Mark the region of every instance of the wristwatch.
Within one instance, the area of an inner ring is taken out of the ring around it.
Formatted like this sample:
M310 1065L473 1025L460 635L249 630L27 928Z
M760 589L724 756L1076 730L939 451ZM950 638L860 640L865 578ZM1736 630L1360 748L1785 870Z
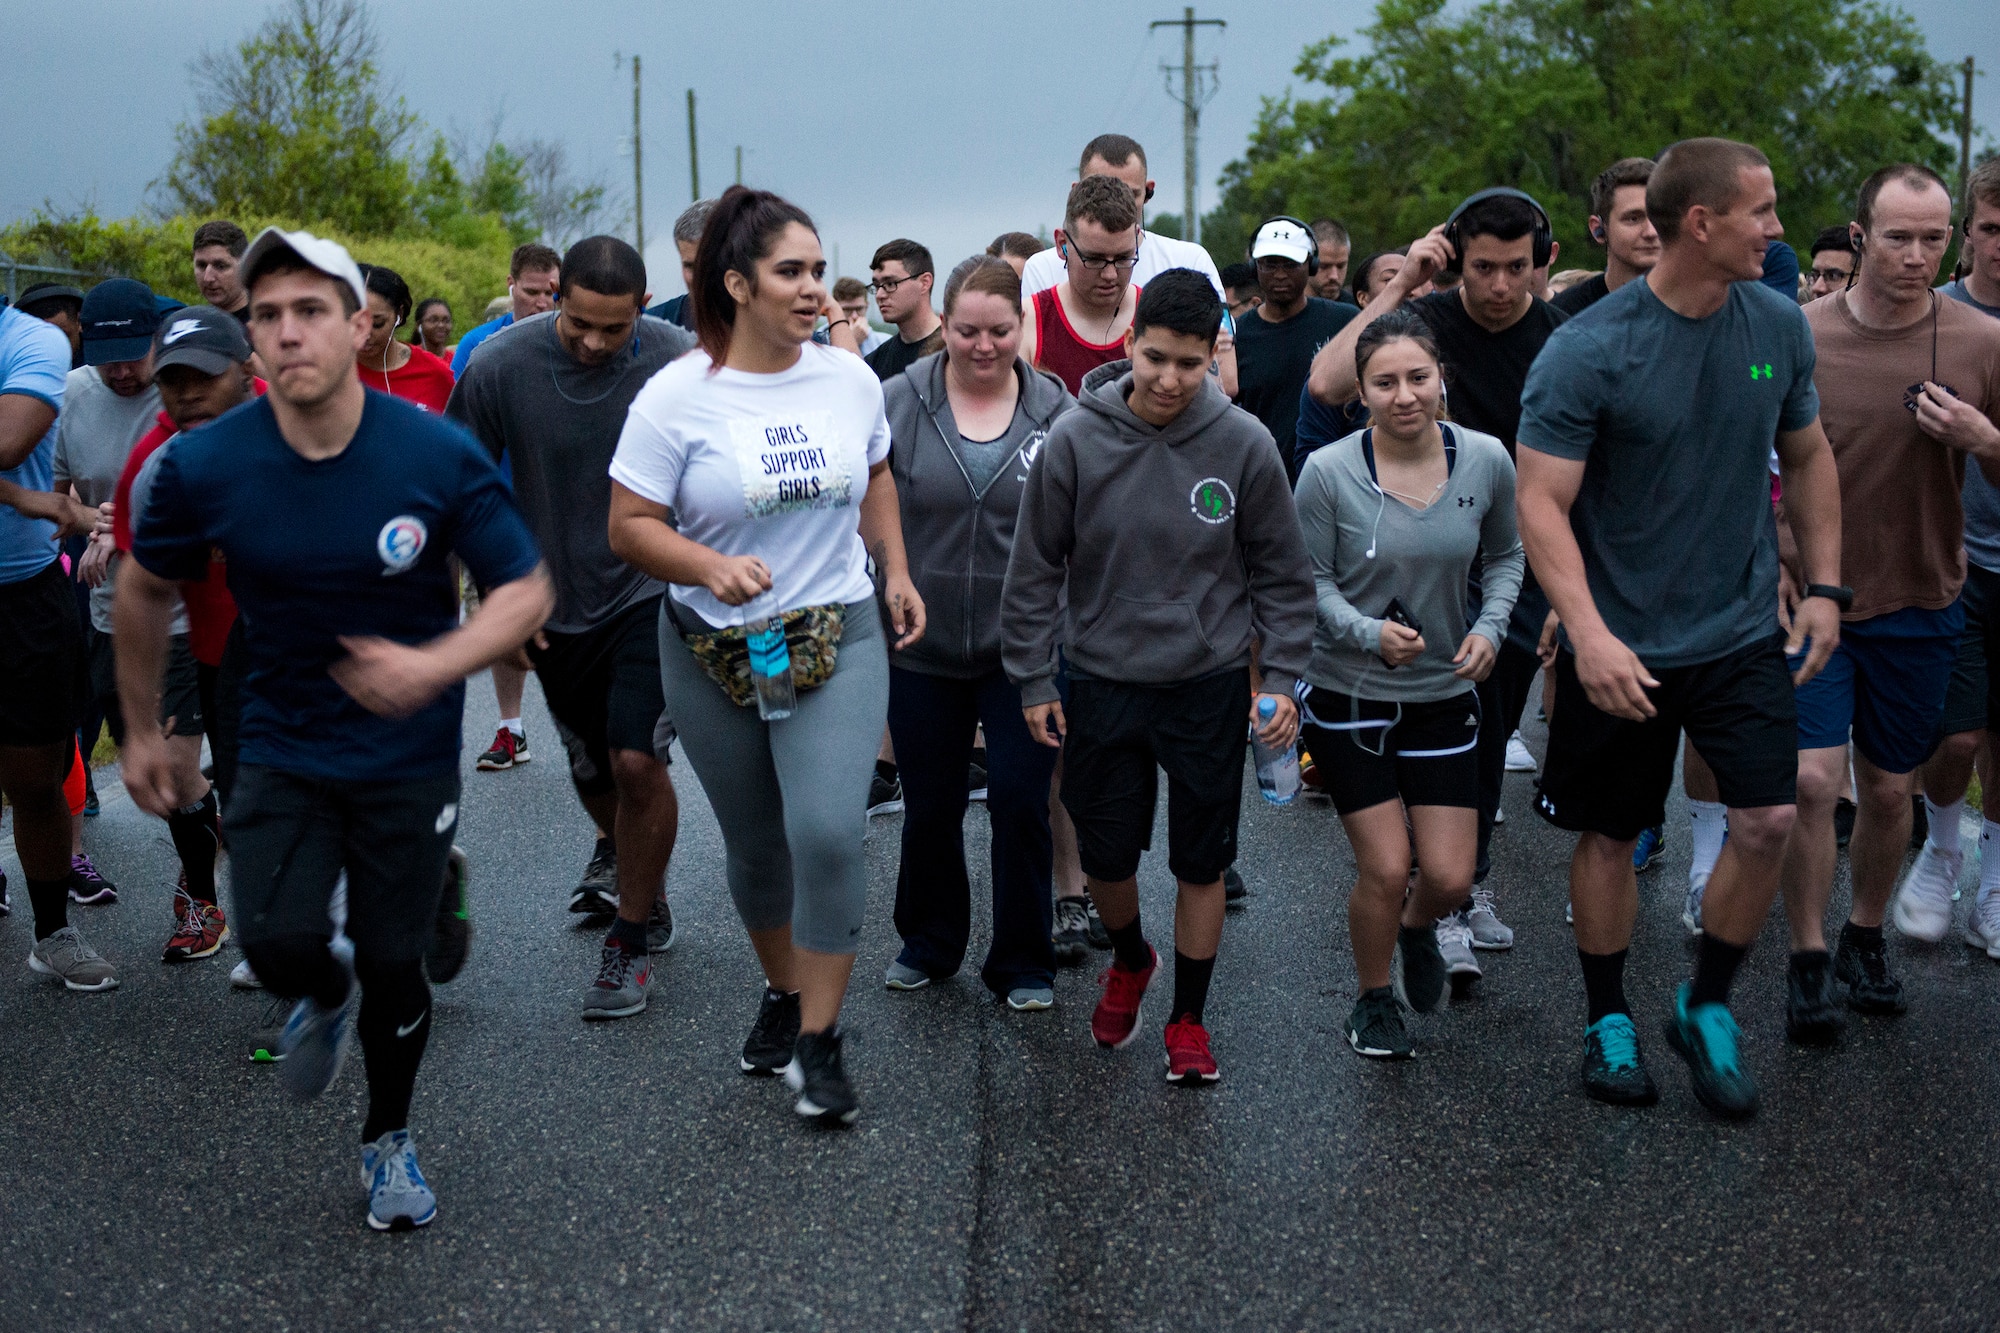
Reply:
M1851 609L1854 599L1854 593L1851 587L1820 584L1809 584L1804 591L1804 597L1823 597L1835 602L1839 610L1844 613Z

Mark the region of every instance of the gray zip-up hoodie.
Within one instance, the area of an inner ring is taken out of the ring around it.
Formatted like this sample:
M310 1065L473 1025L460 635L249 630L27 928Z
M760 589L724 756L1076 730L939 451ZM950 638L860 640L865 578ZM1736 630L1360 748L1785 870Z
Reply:
M895 666L922 674L969 679L1001 667L1001 600L1022 492L1052 423L1076 404L1059 379L1016 358L1015 370L1021 389L1014 417L1000 443L1005 459L983 488L977 488L960 455L958 431L945 388L945 352L921 358L884 384L885 409L891 432L891 469L897 488L910 573L927 611L927 632L917 644L892 656Z
M1133 381L1128 364L1118 363L1087 376L1078 409L1057 420L1027 479L1001 608L1005 667L1027 706L1056 700L1054 648L1059 640L1072 666L1089 677L1139 684L1173 684L1249 664L1253 637L1260 641L1265 690L1289 694L1309 662L1315 613L1312 575L1281 460L1268 430L1205 378L1193 402L1164 429L1147 424L1126 405ZM1059 598L1067 581L1068 613L1059 624Z

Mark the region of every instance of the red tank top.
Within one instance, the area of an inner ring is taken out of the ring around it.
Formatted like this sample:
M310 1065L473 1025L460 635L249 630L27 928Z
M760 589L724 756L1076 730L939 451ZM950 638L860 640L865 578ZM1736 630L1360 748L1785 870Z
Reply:
M1060 378L1072 395L1080 394L1083 379L1090 371L1108 363L1124 359L1123 336L1107 344L1090 343L1079 336L1069 322L1057 296L1057 288L1051 287L1036 293L1032 299L1037 338L1035 363Z

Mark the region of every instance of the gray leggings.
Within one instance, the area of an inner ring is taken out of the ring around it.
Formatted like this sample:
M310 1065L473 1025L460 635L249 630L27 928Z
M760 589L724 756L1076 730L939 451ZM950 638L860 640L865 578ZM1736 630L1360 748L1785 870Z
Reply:
M868 790L887 717L888 655L873 600L847 606L835 672L823 685L800 694L791 718L766 724L753 706L736 707L690 655L663 606L660 628L662 682L668 713L722 828L730 893L746 929L761 932L792 924L795 945L816 952L851 955L857 951L867 895L864 844Z

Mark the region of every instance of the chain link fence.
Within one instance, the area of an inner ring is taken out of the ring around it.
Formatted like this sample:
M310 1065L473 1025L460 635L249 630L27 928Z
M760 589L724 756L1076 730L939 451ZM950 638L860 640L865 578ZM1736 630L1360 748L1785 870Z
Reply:
M65 281L70 285L87 288L106 275L67 267L20 262L5 251L0 251L0 274L4 274L5 294L10 303L17 300L24 289L44 281Z

